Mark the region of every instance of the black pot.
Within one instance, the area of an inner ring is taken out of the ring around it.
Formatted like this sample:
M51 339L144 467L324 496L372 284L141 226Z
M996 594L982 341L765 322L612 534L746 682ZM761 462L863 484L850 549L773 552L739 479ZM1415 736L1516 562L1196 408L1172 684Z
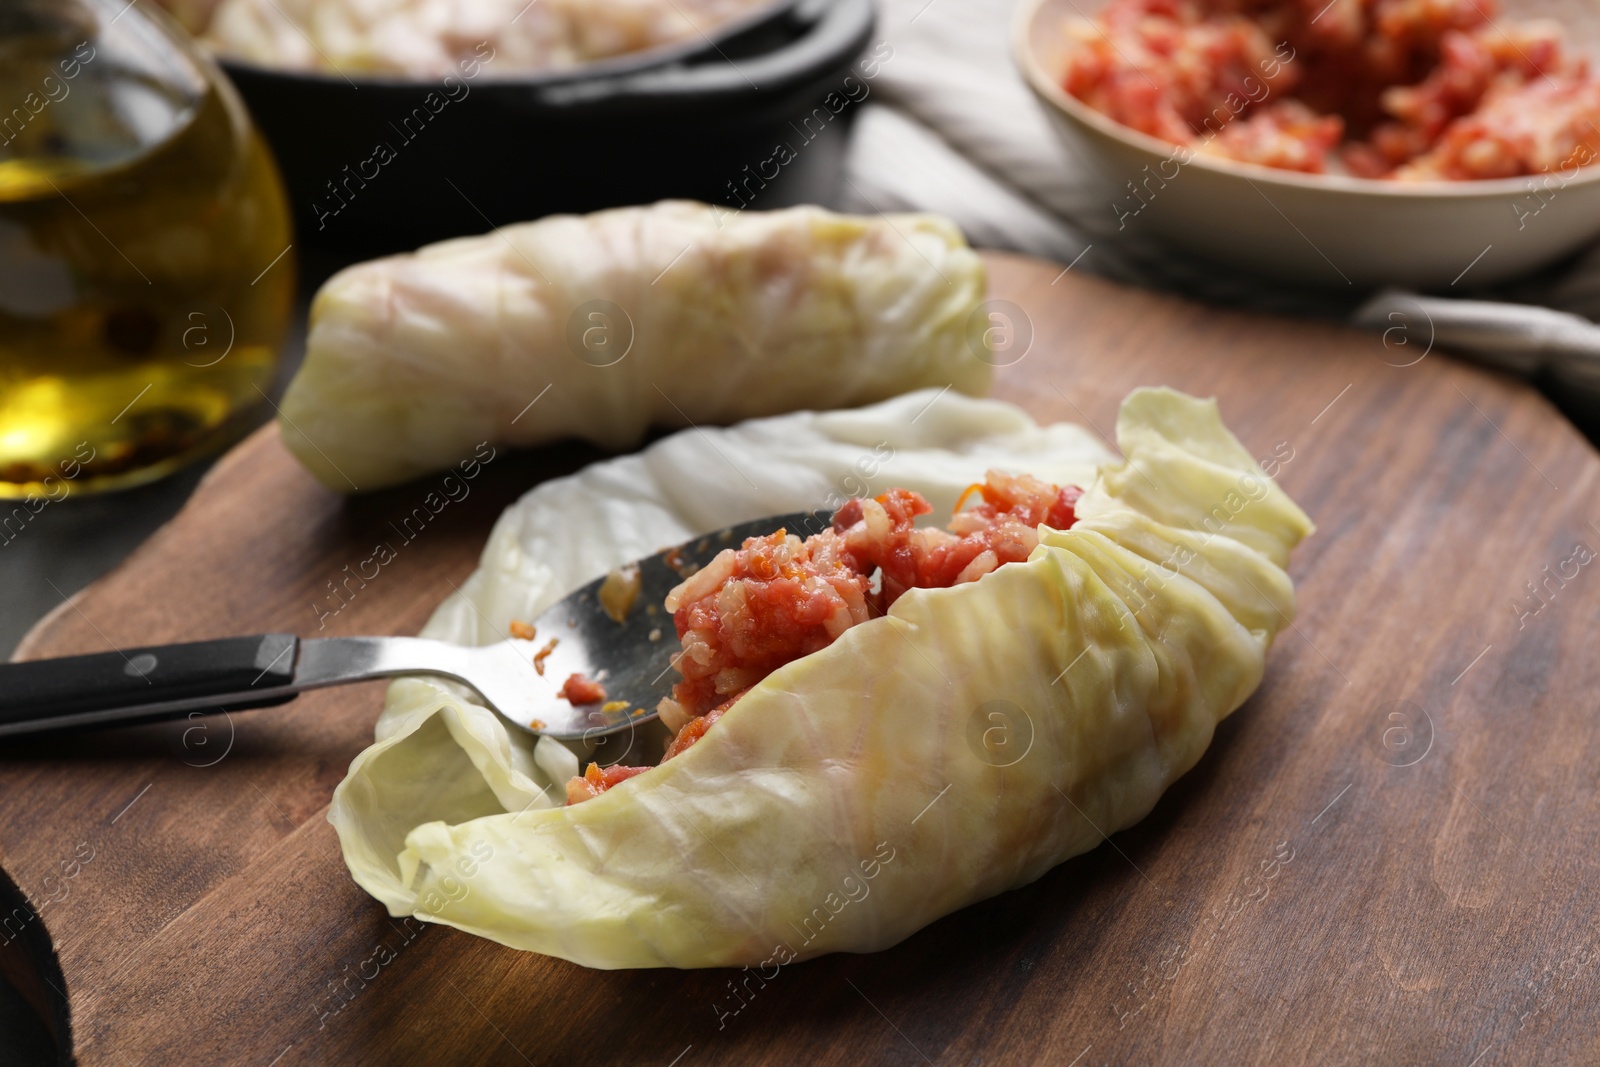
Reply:
M830 166L816 166L828 149L807 147L825 126L833 143L865 89L854 64L874 30L873 0L803 0L780 6L722 37L548 75L497 76L492 59L472 73L429 81L282 72L225 60L225 68L270 143L285 175L301 244L351 255L376 255L556 212L580 212L677 196L757 209L830 196L832 189L808 188L797 198L793 188L800 174L838 176L836 151Z

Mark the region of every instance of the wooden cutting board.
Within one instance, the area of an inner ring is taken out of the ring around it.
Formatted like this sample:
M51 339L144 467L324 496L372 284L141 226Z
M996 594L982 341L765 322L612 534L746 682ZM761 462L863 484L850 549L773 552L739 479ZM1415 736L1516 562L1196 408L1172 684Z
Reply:
M186 737L181 723L6 750L0 757L0 862L37 904L58 949L82 1063L667 1064L1282 1064L1600 1062L1600 831L1597 618L1600 606L1597 454L1542 398L1520 383L1427 353L1427 322L1398 323L1387 339L1314 324L1215 311L1016 257L990 256L993 295L1023 308L1034 329L1028 354L999 374L996 392L1043 419L1080 421L1110 433L1118 398L1138 383L1219 396L1227 422L1321 526L1293 559L1302 613L1272 651L1264 684L1145 821L1032 885L955 914L888 951L788 966L766 983L730 972L598 972L389 916L349 880L324 811L350 759L370 741L382 685L311 694L283 708L238 714ZM182 513L123 565L37 626L23 658L275 629L314 634L334 583L433 488L429 480L348 501L321 488L292 461L269 426L220 462ZM500 458L326 624L325 633L412 633L473 566L494 516L528 486L596 458L587 448L567 447Z

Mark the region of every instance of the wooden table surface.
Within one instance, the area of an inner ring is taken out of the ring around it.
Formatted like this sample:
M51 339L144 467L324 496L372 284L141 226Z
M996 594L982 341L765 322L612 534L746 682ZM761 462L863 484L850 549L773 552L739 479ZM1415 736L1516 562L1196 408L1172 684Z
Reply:
M1596 453L1544 401L1520 383L1427 353L1427 322L1398 323L1387 339L1314 324L1220 312L1016 257L990 256L993 295L1023 308L1034 334L1028 354L1000 372L995 392L1045 419L1069 419L1109 433L1119 397L1139 383L1219 396L1226 420L1321 526L1293 557L1302 615L1272 651L1264 684L1145 821L1030 885L944 919L891 950L789 966L730 1016L729 972L598 972L389 916L350 881L324 811L350 759L370 741L382 684L312 693L283 708L236 714L198 733L179 723L6 749L0 756L0 863L34 901L57 946L82 1063L671 1064L1446 1064L1600 1063L1600 803L1594 786L1600 758ZM183 512L121 567L37 626L19 659L276 629L312 634L330 582L429 490L428 480L350 501L326 492L294 464L269 426L221 461ZM596 457L569 446L497 460L322 631L409 634L472 568L494 516L530 485Z

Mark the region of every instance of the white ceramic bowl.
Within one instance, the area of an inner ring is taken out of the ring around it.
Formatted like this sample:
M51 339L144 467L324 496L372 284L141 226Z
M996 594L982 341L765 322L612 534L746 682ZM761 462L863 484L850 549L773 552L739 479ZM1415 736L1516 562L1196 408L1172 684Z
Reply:
M1400 182L1302 174L1199 155L1180 166L1170 144L1117 123L1066 93L1060 86L1069 44L1065 24L1094 15L1106 0L1022 0L1014 30L1014 48L1022 73L1069 150L1086 162L1104 188L1108 217L1185 253L1276 280L1320 287L1363 289L1387 285L1432 289L1469 288L1507 280L1552 263L1600 235L1600 163L1543 179L1536 194L1529 178L1463 182ZM1595 0L1506 3L1518 18L1542 15L1561 19L1575 48L1598 39ZM1141 187L1136 199L1129 182Z

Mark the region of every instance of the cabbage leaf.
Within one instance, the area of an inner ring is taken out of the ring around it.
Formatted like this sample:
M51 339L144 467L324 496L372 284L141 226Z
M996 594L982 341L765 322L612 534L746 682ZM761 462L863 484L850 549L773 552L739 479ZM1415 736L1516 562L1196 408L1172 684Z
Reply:
M692 202L670 201L579 216L559 215L352 266L329 279L313 300L306 358L284 395L279 421L285 446L322 482L338 492L373 489L451 465L481 442L527 447L575 437L618 452L639 444L648 428L716 424L807 408L848 408L931 385L982 396L992 375L974 315L985 292L984 266L951 222L926 214L859 218L808 206L770 212L735 212Z
M547 738L535 743L447 685L407 678L392 685L375 744L356 758L329 811L353 877L396 915L410 915L593 967L773 966L833 951L881 950L957 908L1027 883L1146 815L1167 787L1201 758L1217 724L1260 684L1267 647L1295 612L1286 556L1312 525L1223 426L1214 403L1158 388L1130 395L1117 422L1121 461L1075 425L1039 426L1014 406L927 390L854 411L788 415L665 438L639 455L608 461L534 489L500 519L475 575L436 612L423 634L480 644L617 563L726 524L902 485L927 495L941 513L990 466L1087 488L1070 531L1046 530L1032 556L959 587L907 591L886 616L851 628L830 646L768 675L684 754L583 804L561 807L560 783L579 769L577 756Z

